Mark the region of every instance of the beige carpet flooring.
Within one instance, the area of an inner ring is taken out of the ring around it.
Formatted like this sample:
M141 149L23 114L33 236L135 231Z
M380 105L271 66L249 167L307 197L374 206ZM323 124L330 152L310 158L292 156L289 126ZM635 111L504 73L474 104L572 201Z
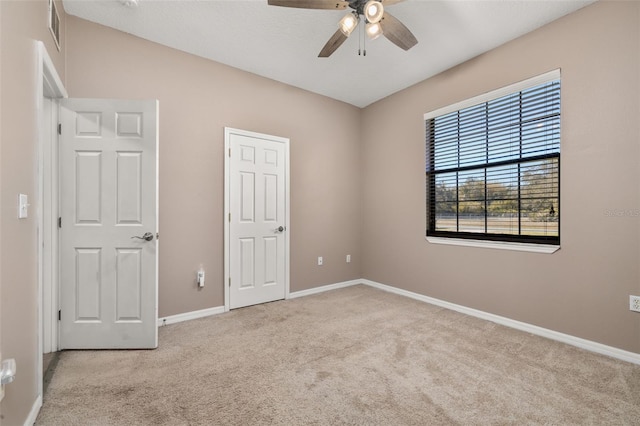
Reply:
M148 351L63 351L46 394L36 425L439 425L521 425L525 424L578 425L640 425L640 367L502 326L360 285L307 297L244 308L217 316L161 327L159 349Z

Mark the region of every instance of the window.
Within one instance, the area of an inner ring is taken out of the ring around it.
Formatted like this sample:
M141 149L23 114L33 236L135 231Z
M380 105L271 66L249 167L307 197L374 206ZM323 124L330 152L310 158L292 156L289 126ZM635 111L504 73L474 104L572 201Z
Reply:
M426 175L427 201L426 236L558 245L560 240L560 74L558 70L535 78L426 114Z

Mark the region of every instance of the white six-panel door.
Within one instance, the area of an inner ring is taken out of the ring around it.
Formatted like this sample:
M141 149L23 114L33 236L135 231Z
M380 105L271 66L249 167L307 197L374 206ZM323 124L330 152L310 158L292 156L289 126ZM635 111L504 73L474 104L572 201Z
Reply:
M67 99L61 101L60 112L62 131L60 142L60 205L62 224L60 231L60 348L67 349L157 348L157 215L158 197L157 193L158 101L136 101L89 99Z
M288 171L288 139L273 136L226 128L225 137L227 152L227 219L228 223L227 260L228 307L232 309L285 298L288 287L288 213L287 209L288 201L287 175Z

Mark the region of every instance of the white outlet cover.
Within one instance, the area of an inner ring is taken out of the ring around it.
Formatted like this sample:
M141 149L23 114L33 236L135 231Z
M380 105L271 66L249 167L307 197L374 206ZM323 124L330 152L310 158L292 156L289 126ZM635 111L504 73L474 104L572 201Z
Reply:
M632 311L640 312L640 296L638 296L630 295L629 302L630 300L630 304L629 309Z

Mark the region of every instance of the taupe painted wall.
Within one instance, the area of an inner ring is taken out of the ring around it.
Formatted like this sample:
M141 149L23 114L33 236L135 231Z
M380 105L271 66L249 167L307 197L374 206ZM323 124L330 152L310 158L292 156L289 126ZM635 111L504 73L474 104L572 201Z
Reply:
M46 0L32 1L4 1L0 2L1 17L0 50L2 69L0 84L1 97L0 136L0 201L1 205L0 216L0 314L0 347L4 358L16 358L18 371L15 382L7 386L5 397L0 406L2 425L19 425L23 424L37 397L38 324L37 239L37 213L39 206L37 195L37 164L38 128L36 116L36 91L38 83L36 79L36 59L35 40L43 40L60 76L64 78L64 59L55 46L48 28L48 4ZM29 195L29 218L17 220L17 196L20 192ZM60 15L63 35L65 26L64 13ZM64 37L61 44L64 50Z
M607 217L606 212L640 210L640 126L640 6L639 2L598 3L362 110L74 18L68 17L66 60L54 47L46 26L46 0L0 2L0 186L0 346L4 357L16 357L20 371L0 407L2 425L23 424L37 396L37 198L37 137L34 39L43 39L71 96L96 97L159 98L161 107L160 150L160 229L161 233L160 316L219 306L223 303L222 271L223 235L223 126L229 126L291 138L292 225L291 291L362 277L640 353L640 315L628 311L628 294L640 294L640 219L634 215ZM562 249L553 256L433 245L424 240L424 142L423 113L558 67L563 71L562 188ZM16 196L20 191L30 195L31 218L19 221L16 217ZM207 270L207 287L200 292L195 288L194 273L201 263ZM324 267L314 265L319 254L325 257ZM353 264L343 263L346 253L353 255Z
M158 98L160 103L160 212L159 316L165 316L224 305L223 286L224 126L291 138L291 292L360 277L360 229L361 215L359 199L360 181L360 109L343 103L172 49L74 17L68 17L67 89L71 97ZM195 281L196 271L201 263L207 272L207 285L198 291ZM324 266L316 267L317 256L324 256ZM346 265L345 254L352 254L352 263Z
M576 12L516 40L372 105L363 111L362 190L364 218L362 237L363 276L368 279L631 351L640 352L640 314L629 311L629 294L640 294L639 260L640 200L640 2L600 2ZM434 245L425 241L424 113L545 72L556 68L562 69L561 250L552 255L502 251L487 249ZM607 212L631 212L620 217L610 217Z

